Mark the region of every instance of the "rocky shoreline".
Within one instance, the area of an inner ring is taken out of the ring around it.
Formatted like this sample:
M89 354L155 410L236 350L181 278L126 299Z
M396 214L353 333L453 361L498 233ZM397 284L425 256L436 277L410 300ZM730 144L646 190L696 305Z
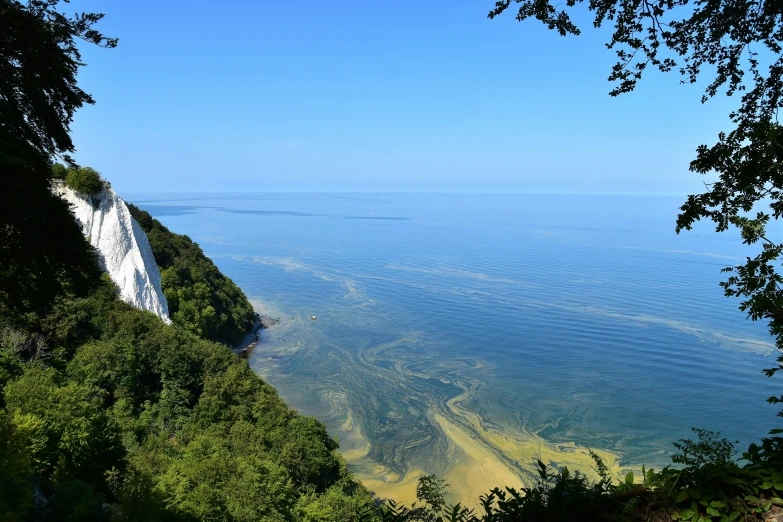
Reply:
M240 344L233 348L233 351L242 358L246 359L250 357L255 348L260 341L259 332L264 329L267 329L279 323L279 319L266 316L256 313L256 319L254 324Z

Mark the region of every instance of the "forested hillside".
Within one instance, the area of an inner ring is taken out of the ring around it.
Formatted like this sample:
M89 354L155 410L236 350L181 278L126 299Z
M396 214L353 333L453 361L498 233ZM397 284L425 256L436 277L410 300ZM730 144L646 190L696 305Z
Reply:
M88 295L60 294L47 313L32 323L5 314L0 323L0 442L0 512L3 520L105 520L120 515L125 520L349 520L373 505L369 494L352 480L323 425L288 408L272 388L254 374L247 364L223 345L203 340L178 327L167 326L153 314L135 309L117 299L113 285L105 275Z
M173 233L148 213L131 204L127 204L130 212L146 233L161 273L163 290L168 304L170 316L174 324L207 339L231 345L237 345L255 322L253 308L242 291L229 279L220 272L211 260L204 255L200 247L186 236Z

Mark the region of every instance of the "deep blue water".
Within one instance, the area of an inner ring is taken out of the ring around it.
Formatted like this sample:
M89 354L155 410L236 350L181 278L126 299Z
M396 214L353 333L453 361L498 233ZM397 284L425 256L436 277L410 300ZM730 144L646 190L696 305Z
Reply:
M370 456L394 468L423 465L437 447L438 430L421 419L469 386L475 391L465 404L491 426L537 434L549 442L572 442L615 452L624 464L665 463L673 440L689 435L691 425L717 430L744 444L760 438L775 424L775 408L764 401L778 390L760 371L772 363L772 344L764 325L747 321L736 300L722 296L720 268L740 262L748 252L733 233L718 234L707 225L677 236L673 224L681 199L677 197L462 194L138 194L127 197L175 232L187 234L268 314L282 318L281 329L268 331L250 363L295 407L320 417L338 436L349 409L374 448Z

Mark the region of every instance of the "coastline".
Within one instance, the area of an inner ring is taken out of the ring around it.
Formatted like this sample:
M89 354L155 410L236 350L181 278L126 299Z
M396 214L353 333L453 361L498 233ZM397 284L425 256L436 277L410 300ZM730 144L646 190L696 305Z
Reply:
M257 311L255 305L254 308L256 318L254 324L239 344L231 348L240 358L249 359L256 347L261 341L260 336L260 332L273 326L279 322L279 320L262 314Z
M494 487L519 489L535 481L535 462L538 458L545 463L595 476L594 465L587 447L570 442L552 442L518 428L491 424L470 408L469 402L481 382L461 383L462 392L442 400L428 400L423 414L437 434L441 449L432 461L406 460L390 465L375 458L372 439L363 427L367 421L350 401L348 392L324 376L303 375L286 366L286 359L324 348L318 344L319 337L304 337L302 331L313 332L309 316L301 311L292 315L279 310L275 305L256 299L250 299L260 318L281 317L257 330L255 340L246 352L254 371L276 388L287 404L304 414L314 416L326 424L331 435L340 441L339 451L358 480L379 499L393 499L399 503L410 504L416 501L416 485L420 476L435 473L448 484L448 501L470 508L479 507L479 496L488 492ZM619 456L609 451L595 450L605 461L613 476L619 477L623 471ZM411 377L411 371L400 364L395 371L402 371L404 376ZM310 372L317 360L309 359L306 363ZM379 370L365 358L359 358L375 371ZM356 371L367 371L362 365ZM330 372L327 367L318 371Z

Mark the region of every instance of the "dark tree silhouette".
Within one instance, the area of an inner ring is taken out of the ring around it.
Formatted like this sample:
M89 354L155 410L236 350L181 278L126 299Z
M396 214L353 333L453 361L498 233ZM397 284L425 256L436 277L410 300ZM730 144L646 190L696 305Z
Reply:
M104 15L93 13L85 13L67 16L56 9L61 0L31 0L24 4L14 0L0 0L1 27L0 36L0 128L14 138L23 140L49 156L72 152L74 148L70 135L70 127L75 111L85 104L94 104L92 97L78 86L76 77L79 67L84 65L77 46L79 40L109 48L116 47L118 40L105 37L93 27Z
M74 220L70 218L68 205L50 192L51 157L61 155L70 162L68 154L75 150L69 132L74 112L85 104L93 103L93 99L76 84L76 75L79 67L83 65L77 46L79 40L106 47L114 47L118 40L105 37L93 27L103 16L99 14L64 15L57 10L58 0L33 0L23 3L12 0L0 0L0 188L0 315L8 317L22 312L39 311L50 304L53 296L64 286L76 291L85 288L97 269L94 259Z

